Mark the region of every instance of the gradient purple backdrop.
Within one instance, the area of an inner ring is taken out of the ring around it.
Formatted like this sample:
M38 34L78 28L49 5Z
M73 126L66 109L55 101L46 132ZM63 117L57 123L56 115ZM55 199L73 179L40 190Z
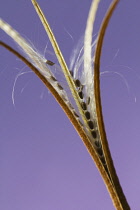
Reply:
M4 49L0 47L0 210L47 210L113 210L114 208L104 184L93 162L79 137L63 112L52 96L37 77L32 73L26 74L20 77L17 81L15 89L15 108L12 103L12 91L15 79L17 75L20 71L30 71L20 60ZM125 194L132 209L135 210L140 210L140 171L139 162L140 156L139 152L140 144L140 43L140 26L139 22L140 16L139 11L140 5L140 1L129 1L125 0L120 2L110 22L106 35L102 53L101 72L108 71L111 73L105 74L101 77L103 111L108 139L111 151L118 175ZM84 33L84 31L91 0L80 1L78 0L67 1L61 0L37 0L43 10L55 34L61 49L68 64L72 50L76 45L78 41ZM48 42L48 38L32 5L30 0L1 0L0 5L0 16L17 30L22 35L27 38L42 52ZM99 7L94 33L97 33L102 20L111 0L102 1ZM16 49L18 49L14 42L4 33L0 30L0 39ZM128 83L128 87L119 75L110 72L118 72L118 74L123 74ZM56 58L46 53L46 57L56 62ZM49 42L48 49L53 52Z

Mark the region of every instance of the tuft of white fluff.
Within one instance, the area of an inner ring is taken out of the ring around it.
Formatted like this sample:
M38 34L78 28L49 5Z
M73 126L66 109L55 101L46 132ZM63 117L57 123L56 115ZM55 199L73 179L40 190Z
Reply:
M83 41L84 40L80 39L77 45L74 49L71 56L70 61L70 71L72 68L73 72L73 75L74 79L79 79L84 87L84 89L85 101L89 96L91 100L91 102L89 105L90 112L91 112L93 117L95 117L95 108L94 91L94 86L93 88L94 82L93 83L94 73L94 59L92 59L90 69L86 70L83 68L85 68L84 63L85 62L84 57L84 48ZM94 58L94 54L97 40L95 37L95 39L91 45L91 56ZM89 70L90 72L90 73L88 72ZM91 68L91 72L90 70Z
M84 74L85 90L88 96L89 95L92 99L90 106L93 115L95 115L94 111L92 110L95 110L94 92L93 74L94 68L94 58L93 54L95 49L97 39L92 44L92 37L94 25L96 14L100 0L93 0L91 5L87 21L85 33L84 40L84 70L83 68Z
M19 45L26 56L27 57L28 57L31 62L40 72L53 86L59 94L61 96L65 97L65 100L68 100L68 98L66 93L63 88L61 91L60 88L58 86L58 81L51 80L53 79L51 78L55 76L53 74L50 70L48 66L47 64L46 66L46 58L43 56L33 47L15 30L7 23L1 19L0 20L0 28L6 33Z

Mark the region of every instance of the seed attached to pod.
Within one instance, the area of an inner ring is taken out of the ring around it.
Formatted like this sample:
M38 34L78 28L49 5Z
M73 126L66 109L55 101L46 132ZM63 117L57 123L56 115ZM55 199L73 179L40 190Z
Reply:
M76 79L75 81L75 85L78 87L82 86L81 85L81 84L80 80Z
M90 118L90 112L88 111L86 111L85 114L87 120L91 119Z
M94 127L93 121L89 120L88 123L88 124L90 128L91 129L95 128Z
M88 97L87 101L87 105L91 104L90 103L90 97Z
M103 156L100 158L103 164L106 164L104 156Z
M97 135L96 131L91 131L92 136L95 140L97 136Z
M97 151L99 155L99 156L103 156L103 153L102 148L98 148L100 149L97 149Z
M63 90L63 88L58 82L57 84L58 88L61 90Z
M80 117L79 116L74 110L73 113L76 117Z
M101 147L100 142L96 140L95 142L94 142L96 147Z
M46 64L47 64L51 66L53 66L55 63L49 60L46 60Z
M58 81L57 80L55 77L51 76L50 79L54 81Z
M84 96L82 91L79 91L78 94L81 99L83 99Z
M72 77L73 77L73 71L71 70L69 71Z
M82 102L81 105L82 109L85 110L87 109L86 103L84 102Z
M70 102L67 102L67 104L70 108L71 109L73 110L74 109Z

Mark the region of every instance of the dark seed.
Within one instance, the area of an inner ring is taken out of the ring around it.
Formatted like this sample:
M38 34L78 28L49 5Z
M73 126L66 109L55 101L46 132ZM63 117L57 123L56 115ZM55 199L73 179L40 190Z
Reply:
M75 85L78 87L82 86L81 85L81 84L80 80L76 79L75 81Z
M81 105L82 109L85 110L87 109L86 103L84 102L82 102Z
M91 133L94 139L95 138L97 137L97 133L94 131L91 132Z
M92 121L90 120L89 119L88 124L91 130L92 129L94 128L94 125Z
M103 164L107 163L105 161L105 160L104 156L103 156L100 158Z
M73 71L71 70L69 71L72 77L73 77Z
M88 106L90 103L90 97L88 97L87 102Z
M54 81L57 81L55 77L51 76L50 79Z
M98 149L97 150L98 153L101 157L103 154L102 148Z
M58 83L57 85L60 90L63 90L63 87Z
M79 116L74 110L73 113L76 117L80 117Z
M78 93L80 98L83 99L84 96L82 91L79 91Z
M51 66L53 66L55 63L49 60L46 60L46 63Z
M86 117L89 121L90 117L90 112L86 111L85 114Z
M104 167L110 179L111 179L111 177L108 170L106 163L102 163L104 164Z
M67 105L72 109L74 109L72 105L70 105L72 104L68 102Z
M100 141L96 141L94 142L96 146L96 147L100 147L101 146L99 142Z
M81 92L83 90L84 86L85 85L81 85L80 88Z

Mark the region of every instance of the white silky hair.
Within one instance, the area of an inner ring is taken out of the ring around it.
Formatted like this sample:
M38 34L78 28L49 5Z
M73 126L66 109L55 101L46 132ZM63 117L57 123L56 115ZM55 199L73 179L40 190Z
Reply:
M33 65L37 67L37 68L44 77L52 84L59 94L61 97L63 94L63 98L65 98L65 100L68 106L72 108L71 103L69 98L69 94L66 93L64 89L62 90L61 91L58 87L58 83L52 80L51 79L52 75L54 77L53 73L51 72L49 68L46 64L46 58L43 56L33 47L14 29L7 23L1 19L0 20L0 28L12 38L20 47L26 56L31 62ZM76 57L77 54L79 49L77 47L75 58L76 58L76 61L75 63L74 58L73 59L73 66L73 70L75 73L74 79L78 75L78 71L76 72L77 67L79 67L79 72L80 70L80 69L83 64L83 54L81 51L81 56L79 53L79 58L77 58ZM13 88L12 96L13 104L14 102L14 90ZM87 129L86 131L88 131Z
M50 70L47 64L46 63L46 58L40 54L37 50L30 45L22 36L7 23L1 19L0 20L0 28L12 38L20 47L26 56L31 62L40 72L53 86L59 94L59 95L63 95L63 98L64 96L67 101L68 99L66 92L63 90L65 89L61 90L60 89L58 86L58 82L57 82L51 79L55 76L53 74Z
M24 68L23 67L17 75L16 75L13 86L12 93L12 100L14 107L15 105L15 89L17 81L19 78L20 77L26 74L33 73L32 71L24 72L23 71ZM21 93L22 93L25 87L23 89L22 87Z
M97 125L96 115L96 111L94 95L94 85L93 81L94 59L93 60L96 43L96 39L92 44L92 39L93 25L98 5L100 0L94 0L92 3L87 23L84 40L84 44L81 48L82 41L80 40L77 49L76 47L71 58L70 68L73 72L74 76L72 77L69 72L62 55L58 45L47 21L45 20L48 28L47 31L49 37L54 46L54 50L56 54L61 67L71 91L76 104L75 103L76 108L74 109L70 99L67 93L64 89L59 87L61 87L54 75L51 71L48 65L46 65L46 58L43 56L33 47L15 30L7 23L0 18L0 28L4 31L20 46L22 50L31 62L39 71L52 85L72 111L78 110L80 118L83 122L83 127L89 138L95 147L97 141L100 142L100 138ZM78 78L83 88L84 97L80 98L75 82ZM91 117L87 119L86 115L87 111ZM87 100L90 97L90 102L88 105ZM37 2L32 0L35 5L37 5ZM87 108L83 108L82 106L83 105ZM37 6L39 9L40 10L39 6Z
M82 89L84 95L83 100L80 100L85 102L87 106L87 110L90 114L90 120L92 120L94 124L94 129L96 132L97 136L96 141L100 141L100 137L98 131L97 124L97 120L95 104L94 93L94 59L91 60L91 64L90 69L88 69L89 72L91 70L90 74L87 73L87 71L88 70L84 71L84 40L82 36L77 45L72 52L70 59L70 71L72 68L73 72L73 79L76 80L78 79L83 87L83 91ZM95 35L93 43L91 43L91 54L92 58L94 57L95 49L97 41L97 39ZM88 130L86 128L86 133L87 131L89 135L88 135L94 146L94 143L95 139L90 135ZM90 102L88 105L88 100L90 97ZM90 80L89 78L90 75Z
M46 58L39 53L32 44L32 47L31 45L31 41L30 43L25 40L20 34L7 23L4 20L0 19L0 28L12 38L20 47L23 52L27 58L38 70L52 85L71 110L75 113L76 113L75 109L73 107L73 101L72 101L70 96L60 84L55 76L52 72L48 65L46 63ZM15 84L19 76L24 74L24 72L20 72L17 76L15 80L13 89L12 94L12 99L14 106L15 104L14 98ZM56 67L59 71L60 74L60 66L56 65L55 64L55 69ZM78 119L76 120L80 120L78 114L77 116L75 115Z
M91 42L91 53L92 59L90 65L91 65L90 68L85 70L84 63L84 44L83 37L80 39L77 45L74 49L71 56L70 61L70 69L73 69L73 75L74 79L79 79L84 87L85 100L90 97L91 100L89 105L89 109L92 114L93 118L95 118L95 108L94 91L94 80L93 82L94 74L94 57L95 49L97 41L97 39L94 35L94 40L92 44Z
M73 53L70 60L70 69L73 69L73 75L74 79L79 79L82 84L84 87L84 101L86 102L88 98L90 98L90 102L88 106L88 109L92 117L91 118L94 122L96 125L96 132L98 133L97 123L96 116L96 109L95 105L94 88L94 56L97 40L98 36L93 42L93 31L96 14L100 0L93 0L91 4L86 26L84 38L84 42L83 43L83 38L79 40L77 47L73 50ZM99 139L99 133L98 135L98 141Z
M94 115L94 111L92 110L95 110L94 91L93 74L94 66L93 64L94 60L93 51L95 50L96 44L96 40L95 40L92 45L92 37L94 26L96 14L100 0L93 0L91 5L87 21L85 33L84 40L84 72L85 86L87 94L92 98L91 109L93 115Z
M0 28L2 28L2 30L6 33L20 46L22 50L28 57L32 63L34 65L42 71L43 75L47 78L49 78L50 74L51 74L48 68L45 63L46 61L46 59L33 48L20 34L7 23L4 20L0 19Z
M80 39L78 43L76 48L73 51L73 53L70 60L70 69L74 69L73 70L74 79L79 79L82 83L82 85L84 85L85 100L87 99L85 98L90 98L89 110L92 115L92 118L96 118L95 98L94 97L94 80L93 82L94 74L94 56L97 40L94 35L94 42L93 39L93 31L96 14L100 0L93 0L91 4L86 26L84 38L83 37Z

